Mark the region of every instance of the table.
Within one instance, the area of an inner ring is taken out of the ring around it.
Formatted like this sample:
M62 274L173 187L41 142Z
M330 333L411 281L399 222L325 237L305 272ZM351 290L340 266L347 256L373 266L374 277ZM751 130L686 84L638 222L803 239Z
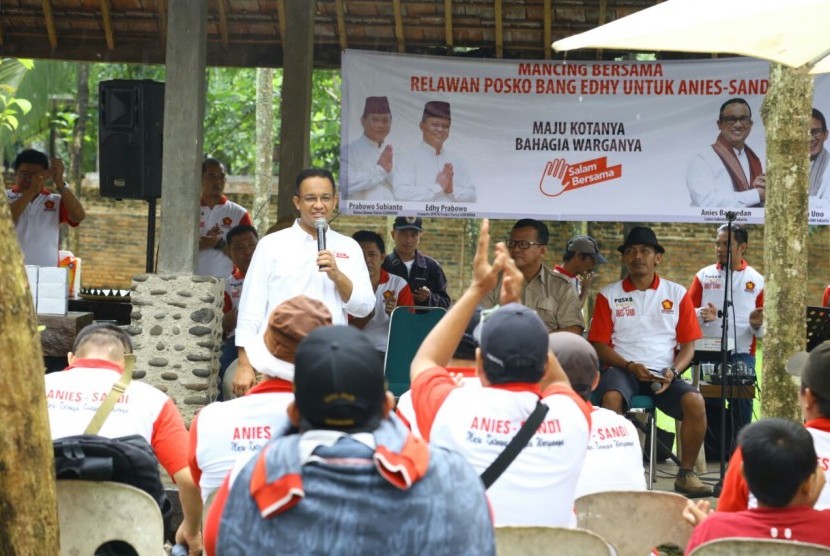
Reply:
M94 321L94 314L90 312L81 312L71 311L64 315L37 315L38 324L47 327L41 333L41 343L43 356L65 357L72 348L75 339L80 330Z
M727 385L725 394L727 399L755 399L755 385ZM701 381L699 384L700 391L704 398L721 398L721 385L713 384Z

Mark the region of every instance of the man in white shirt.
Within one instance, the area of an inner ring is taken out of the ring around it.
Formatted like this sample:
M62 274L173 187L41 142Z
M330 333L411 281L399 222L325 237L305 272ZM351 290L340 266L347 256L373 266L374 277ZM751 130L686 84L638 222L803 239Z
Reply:
M73 227L77 226L86 216L84 208L64 181L64 166L59 157L51 160L43 153L30 148L20 152L15 159L12 166L15 172L15 184L6 194L25 264L56 267L59 262L59 233L60 225L65 223Z
M217 159L208 157L202 162L202 179L200 203L199 246L196 274L225 278L233 272L233 263L226 250L226 237L229 230L238 225L253 225L252 219L244 207L227 199L224 193L226 181L226 170L224 164Z
M690 162L686 174L686 183L691 199L691 207L714 207L737 208L763 206L765 199L765 177L760 159L745 143L753 124L751 110L747 102L741 98L731 98L721 105L717 122L719 134L715 143L708 149L695 155Z
M283 301L300 294L322 301L331 312L333 324L347 324L347 316L365 317L373 310L376 301L360 246L351 238L338 233L328 227L324 233L325 249L318 249L317 221L327 222L334 216L338 200L333 175L326 169L312 168L301 171L295 182L294 204L300 215L292 227L267 235L259 241L247 273L238 311L236 334L236 343L238 350L238 364L233 383L234 395L243 395L253 384L255 375L245 349L260 337L272 309Z
M763 338L764 277L743 258L748 246L748 231L740 225L732 224L731 244L731 265L729 301L731 309L728 313L729 338L735 341L734 352L730 359L733 365L732 374L755 375L756 338ZM696 274L689 289L689 297L696 309L703 337L722 339L722 314L726 276L727 242L729 236L727 224L718 228L716 240L716 264L706 266ZM751 421L753 399L730 399L729 404L733 420L733 433L736 437L740 429Z
M377 300L375 308L368 316L361 318L349 317L349 324L362 330L367 336L378 351L385 354L387 347L392 311L399 306L413 306L414 302L410 288L405 278L391 274L385 270L381 266L385 256L385 243L380 235L375 232L367 230L360 230L352 235L353 239L358 242L361 247Z
M591 414L591 437L576 489L576 497L598 492L620 490L646 490L644 471L638 433L633 423L623 416L604 408L593 406ZM590 394L599 383L600 373L599 359L594 348L583 337L573 334L551 333L549 337L549 347L559 361L575 392L590 404Z
M811 121L809 146L810 150L810 177L809 200L811 209L830 211L830 171L827 166L830 162L830 153L824 146L828 136L828 131L825 117L821 111L813 108Z
M576 235L570 239L566 245L561 264L555 266L553 271L566 277L572 283L580 301L580 307L584 304L595 276L594 268L598 265L604 264L608 261L600 252L599 246L595 239L587 235Z
M379 201L393 200L392 187L392 178L394 166L394 154L392 145L385 141L391 130L392 116L387 96L373 96L366 98L364 111L360 121L364 131L362 136L344 148L341 159L341 167L344 173L341 177L344 200L364 200Z
M476 191L466 164L456 155L444 147L449 136L451 121L450 103L441 101L431 101L426 103L420 125L423 141L403 157L395 173L394 182L395 199L409 201L468 202L476 202Z

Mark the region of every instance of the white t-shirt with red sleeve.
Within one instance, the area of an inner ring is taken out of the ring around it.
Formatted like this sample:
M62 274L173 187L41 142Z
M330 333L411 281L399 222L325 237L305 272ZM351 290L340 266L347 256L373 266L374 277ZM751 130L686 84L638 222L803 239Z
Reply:
M629 420L613 411L594 406L591 415L591 436L588 449L576 489L576 497L599 492L622 490L642 491L646 489L641 449L637 430Z
M26 265L48 266L53 267L58 266L59 260L59 229L62 222L74 227L79 224L70 220L65 207L61 202L61 195L56 193L50 193L47 189L43 189L29 204L21 214L16 226L16 232ZM8 202L12 203L21 197L23 193L16 186L6 192Z
M200 210L199 235L204 237L217 223L222 233L222 239L225 239L229 230L238 225L252 225L252 220L246 209L240 205L229 200L223 195L218 203L212 209L206 205L201 205ZM233 262L222 249L202 249L198 254L196 274L225 278L233 272Z
M191 422L188 460L194 481L198 484L204 501L221 486L222 482L239 457L247 459L259 451L264 444L289 424L286 409L294 397L292 383L281 379L269 379L252 388L246 395L229 401L211 403L203 408Z
M377 350L385 353L387 348L390 320L390 315L386 313L385 304L388 298L395 298L397 306L411 306L415 305L410 288L406 280L399 276L390 274L381 268L380 280L375 292L376 302L373 317L362 330ZM353 316L348 319L353 321Z
M576 485L586 452L590 433L590 407L569 387L554 384L542 394L538 384L511 383L479 388L457 387L445 368L437 367L420 374L412 384L412 397L415 415L421 434L433 444L457 451L481 474L504 449L541 399L550 409L530 441L488 491L496 525L549 526L571 527L575 525L573 509Z
M763 307L764 277L742 259L739 268L733 271L730 279L732 292L728 299L732 302L732 312L730 316L730 335L735 334L737 340L736 353L755 355L756 337L762 337L763 326L754 330L749 323L749 315L757 308ZM707 307L709 303L722 310L724 298L725 272L719 263L705 267L696 273L689 290L689 296L695 308ZM722 338L722 320L718 318L713 321L699 324L704 337ZM734 323L734 332L731 328Z
M695 310L685 288L679 284L660 278L657 274L647 290L639 291L628 277L605 287L597 296L588 341L606 343L624 359L641 363L650 369L662 369L673 365L676 347L680 344L693 341L702 337Z
M100 429L98 436L113 438L139 434L150 443L160 463L170 476L188 466L187 455L188 434L181 415L171 399L163 392L143 382L131 381ZM46 396L52 439L82 434L114 384L120 377L122 369L114 363L98 359L78 359L64 371L50 373L45 376Z

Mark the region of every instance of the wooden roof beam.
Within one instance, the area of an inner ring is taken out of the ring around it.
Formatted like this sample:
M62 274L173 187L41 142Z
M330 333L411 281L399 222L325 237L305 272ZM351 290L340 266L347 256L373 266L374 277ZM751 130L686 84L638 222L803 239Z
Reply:
M221 43L226 50L229 44L228 37L227 15L225 8L225 0L217 0L217 4L219 20L219 28Z
M285 7L284 0L277 0L277 9L279 21L278 21L280 36L283 41L283 48L286 35L286 24Z
M344 50L348 48L348 40L345 23L345 12L343 2L343 0L336 0L335 4L337 19L337 25L339 37L339 41L341 50Z
M399 54L405 52L405 41L403 29L403 25L401 4L401 0L393 0L393 8L395 24L395 35Z
M606 23L607 15L606 17L607 7L607 0L600 0L599 3L598 26L602 26ZM596 60L602 60L603 56L603 49L597 49L596 54Z
M101 13L103 25L104 27L105 37L108 49L112 51L115 48L113 30L111 16L111 6L109 0L100 0Z
M544 0L543 7L543 39L544 59L548 60L552 58L552 31L553 19L552 4L553 0Z
M166 0L157 0L157 8L159 19L160 39L162 44L166 44L167 28L167 4Z
M53 11L52 10L51 0L42 0L43 11L44 13L44 18L50 45L52 49L56 48L58 43Z
M503 11L502 0L495 0L494 10L495 28L496 58L503 58L503 46L504 42L503 33Z
M454 49L453 25L452 6L452 0L445 0L444 3L445 29L445 41L447 48L447 54L452 54Z

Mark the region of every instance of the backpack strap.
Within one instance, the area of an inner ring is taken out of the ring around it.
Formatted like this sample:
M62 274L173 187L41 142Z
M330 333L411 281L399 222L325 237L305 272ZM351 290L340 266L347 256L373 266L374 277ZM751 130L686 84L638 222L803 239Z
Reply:
M524 424L504 449L490 465L480 476L485 488L488 489L500 476L509 466L522 450L526 446L541 424L544 417L547 414L549 407L537 400L537 405Z
M117 401L127 388L132 377L135 360L135 354L126 354L124 369L119 380L114 383L111 389L91 420L83 434L88 435L97 435Z

